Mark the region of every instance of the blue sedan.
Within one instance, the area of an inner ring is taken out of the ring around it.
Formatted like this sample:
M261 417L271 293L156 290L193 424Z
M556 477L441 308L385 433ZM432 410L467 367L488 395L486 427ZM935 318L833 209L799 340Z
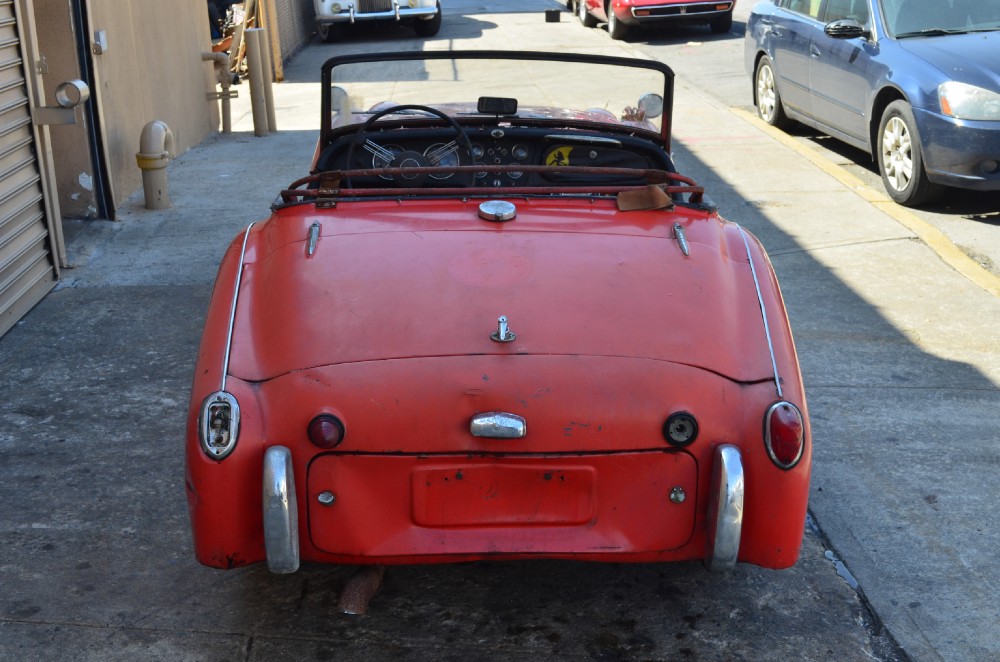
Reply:
M877 160L886 191L898 203L912 207L932 201L947 187L1000 191L1000 0L763 0L753 7L746 29L745 62L753 80L754 103L761 119L778 128L794 119L874 155Z

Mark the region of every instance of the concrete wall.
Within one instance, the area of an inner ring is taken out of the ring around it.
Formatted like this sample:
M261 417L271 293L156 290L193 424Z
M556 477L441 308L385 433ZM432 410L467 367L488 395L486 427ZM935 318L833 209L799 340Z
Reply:
M90 48L97 30L106 33L107 51L90 55L93 65L92 103L100 125L100 134L113 205L117 206L141 186L141 175L135 160L141 128L148 122L156 119L166 122L174 134L176 154L183 153L217 129L219 121L217 102L208 101L207 94L214 89L215 78L211 63L203 62L200 54L211 49L205 0L87 0L83 2L90 34L76 35L73 25L71 0L34 0L40 52L45 56L48 72L44 77L48 99L61 81L81 77L76 40L81 37ZM53 127L52 140L59 197L63 217L92 218L96 214L92 159L85 122L70 126Z
M107 34L107 52L93 56L97 104L114 201L117 205L142 185L135 159L141 129L149 121L162 120L171 128L178 154L199 143L218 126L217 102L210 102L206 95L214 89L215 79L211 63L203 62L201 54L211 49L206 4L204 0L90 0L88 4L90 37L99 30Z
M201 61L201 54L211 49L205 0L33 0L40 51L45 58L46 73L42 76L48 103L54 104L53 93L59 82L84 77L79 64L78 40L83 40L90 52L96 30L106 33L107 52L88 55L93 64L92 104L100 125L100 142L107 166L113 206L118 206L141 186L141 175L135 160L141 128L149 121L162 120L170 126L175 139L175 152L182 153L219 129L218 103L207 98L217 82L211 64ZM52 126L51 131L59 201L64 218L95 218L97 214L93 160L85 121L71 126ZM287 58L311 39L314 31L312 0L269 0L277 18L282 60ZM74 29L73 6L78 4L84 8L89 34L77 35Z
M312 0L274 0L276 12L278 19L281 50L281 56L283 60L288 58L311 39L315 31L315 14Z

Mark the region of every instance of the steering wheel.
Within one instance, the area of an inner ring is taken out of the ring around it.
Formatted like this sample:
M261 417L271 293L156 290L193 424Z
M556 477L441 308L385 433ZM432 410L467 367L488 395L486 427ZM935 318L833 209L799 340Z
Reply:
M406 104L392 106L374 114L356 130L348 148L347 165L351 167L355 145L360 145L373 156L373 162L382 161L384 167L404 168L437 166L445 158L459 149L463 147L471 163L473 150L471 141L462 126L453 118L434 108L417 104ZM445 121L456 133L456 138L424 153L381 145L367 136L375 122L386 115L395 114L401 111L417 111L432 115ZM426 173L405 174L384 177L403 187L421 187L428 177ZM350 178L346 186L351 187Z

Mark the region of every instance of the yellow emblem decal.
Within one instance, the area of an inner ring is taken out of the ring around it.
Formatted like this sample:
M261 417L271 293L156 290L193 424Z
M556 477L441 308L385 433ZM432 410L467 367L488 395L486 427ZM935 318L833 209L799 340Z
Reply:
M573 150L573 146L563 146L552 150L548 155L546 159L546 166L566 166L570 165L570 154Z

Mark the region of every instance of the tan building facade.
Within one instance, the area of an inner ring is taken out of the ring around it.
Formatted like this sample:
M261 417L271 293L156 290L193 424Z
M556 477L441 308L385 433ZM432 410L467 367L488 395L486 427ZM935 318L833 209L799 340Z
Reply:
M206 0L0 0L0 336L5 332L56 284L66 259L61 226L63 218L114 219L117 207L143 184L136 158L143 126L158 119L171 128L174 154L181 154L220 129L215 65L202 57L211 47ZM268 15L283 60L312 37L312 3L305 0L258 0ZM73 110L60 109L56 91L62 82L80 80L89 86L90 97Z

